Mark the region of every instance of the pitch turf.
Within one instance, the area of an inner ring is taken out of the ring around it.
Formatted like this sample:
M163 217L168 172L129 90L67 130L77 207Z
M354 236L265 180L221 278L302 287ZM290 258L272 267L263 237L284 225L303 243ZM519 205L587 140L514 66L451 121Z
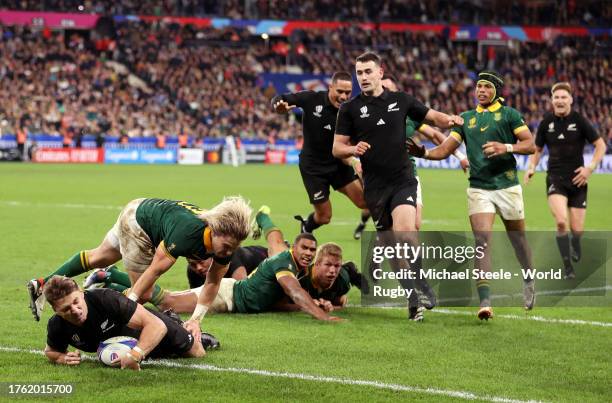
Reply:
M74 384L73 400L136 401L202 400L207 401L359 401L407 400L440 401L480 400L609 401L612 391L611 381L612 315L609 304L604 308L538 308L527 316L518 308L497 308L495 320L483 324L476 319L474 308L451 309L428 313L423 324L408 323L404 310L351 307L338 314L348 320L340 324L321 324L302 314L224 315L207 317L204 328L220 338L223 349L210 353L206 358L150 364L140 374L107 368L92 360L73 368L50 365L40 353L45 344L46 322L51 313L47 306L40 323L34 322L29 312L24 284L28 279L48 273L77 251L96 246L115 220L121 206L136 197L159 197L188 200L204 207L215 205L224 195L241 194L251 200L254 208L265 202L271 207L274 220L290 240L299 229L292 215L309 213L309 205L296 167L253 166L234 168L219 166L91 166L1 164L0 169L0 220L4 242L0 252L0 301L2 322L0 336L1 382L68 382ZM465 190L468 181L459 171L420 170L424 191L424 230L468 230ZM359 214L340 194L333 194L334 223L316 232L320 241L336 241L344 247L346 258L358 259L360 243L352 239L352 231ZM598 230L612 230L609 199L612 176L596 175L591 178L586 228ZM528 229L554 230L544 195L544 174L538 174L532 184L524 189ZM168 289L186 289L185 261L179 261L159 282ZM359 293L351 291L350 302L359 305Z

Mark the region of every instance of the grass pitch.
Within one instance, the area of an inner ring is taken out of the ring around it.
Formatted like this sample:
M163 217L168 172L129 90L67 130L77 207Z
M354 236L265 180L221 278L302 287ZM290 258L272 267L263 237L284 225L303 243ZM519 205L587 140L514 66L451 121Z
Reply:
M3 319L0 332L1 382L34 383L73 383L75 392L68 399L82 401L166 401L170 400L229 401L384 401L392 400L457 401L468 399L490 401L540 400L549 401L609 401L612 391L611 383L612 313L610 306L595 308L538 308L527 315L519 308L496 308L496 319L484 324L476 319L474 307L428 312L424 323L408 323L404 309L359 308L359 294L353 290L350 295L351 306L338 314L348 320L340 324L321 324L304 314L218 315L205 318L204 328L220 338L223 347L204 358L149 364L139 373L106 368L93 359L73 368L50 365L40 352L45 346L46 320L52 315L47 305L40 323L34 322L29 312L24 284L28 279L49 273L78 250L95 247L113 224L121 207L136 197L157 197L188 200L205 208L218 203L224 195L240 194L250 199L254 208L265 203L271 207L273 219L289 240L297 234L298 226L291 216L311 211L297 167L250 166L235 168L220 166L136 166L1 164L0 169L0 218L4 239L0 255L0 305ZM469 230L465 191L468 179L459 171L421 170L425 204L423 230ZM315 233L320 242L335 241L344 247L345 258L358 260L360 243L352 239L352 231L360 213L339 193L332 194L333 222ZM594 175L590 180L587 230L611 230L609 192L612 187L612 176ZM545 199L544 174L538 173L533 183L524 189L528 230L555 230ZM159 282L168 289L187 289L184 260L180 260ZM1 398L10 400L4 383ZM33 395L24 399L41 400Z

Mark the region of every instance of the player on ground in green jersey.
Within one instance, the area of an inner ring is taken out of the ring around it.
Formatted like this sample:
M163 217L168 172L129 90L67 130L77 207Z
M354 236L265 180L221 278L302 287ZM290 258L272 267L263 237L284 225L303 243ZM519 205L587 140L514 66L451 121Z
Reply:
M199 300L198 305L193 317L185 323L185 327L194 333L194 337L199 338L199 322L214 299L233 252L248 235L250 231L250 218L251 210L246 201L240 197L228 197L212 209L205 211L190 203L160 199L137 199L130 202L121 212L115 224L97 248L78 252L47 278L34 279L28 282L28 291L30 296L32 312L38 321L40 317L40 310L44 300L41 296L45 281L57 274L72 277L96 268L104 268L122 259L133 287L128 297L133 300L142 302L151 300L155 281L172 266L178 257L182 256L195 261L212 257L214 262Z
M535 150L534 139L518 111L502 104L501 92L503 87L503 80L499 74L491 71L484 71L479 74L475 93L478 103L477 108L460 114L464 120L463 125L454 127L449 136L441 145L429 150L408 140L410 152L415 156L433 160L440 160L448 157L461 143L465 142L470 168L468 195L468 208L471 226L475 236L477 246L485 247L485 258L476 260L476 269L482 272L490 271L491 262L488 248L496 213L500 214L518 259L522 267L532 269L531 252L525 236L524 207L521 188L517 176L516 161L512 154L532 154ZM492 313L488 281L481 277L477 282L480 301L479 319L488 319L492 317ZM524 282L524 307L528 310L533 308L535 301L534 279L526 278Z
M236 280L232 278L221 279L219 292L210 307L210 312L223 313L259 313L279 309L278 304L282 303L284 297L288 297L303 311L320 320L339 320L339 318L328 315L320 306L320 302L315 302L300 285L299 279L308 274L307 268L311 263L316 251L316 240L312 234L304 233L297 236L292 247L288 248L284 241L282 233L272 222L269 215L269 208L263 206L256 216L256 224L264 234L268 243L268 252L270 257L266 259L244 280ZM169 293L164 300L166 307L171 307L178 313L192 311L202 291L202 287L180 292Z

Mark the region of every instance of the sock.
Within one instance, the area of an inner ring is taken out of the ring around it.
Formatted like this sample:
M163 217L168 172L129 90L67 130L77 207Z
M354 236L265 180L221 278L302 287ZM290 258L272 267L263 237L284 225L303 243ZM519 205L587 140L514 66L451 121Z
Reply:
M109 274L106 281L109 283L113 283L127 287L131 287L131 282L127 273L122 271L117 267L113 265L107 271Z
M113 283L105 283L105 288L107 288L112 289L121 293L124 293L125 290L129 289L129 287L127 287L121 284Z
M489 281L487 280L477 280L477 288L479 296L480 302L480 307L491 306L490 299L490 288Z
M261 212L256 215L256 221L263 231L265 238L271 231L275 230L279 230L278 229L274 224L271 219L269 215Z
M59 275L69 277L74 277L78 275L86 272L92 269L89 265L87 256L86 251L81 251L73 256L63 264L54 272L48 276L43 279L43 284L47 282L51 278L55 275Z
M571 239L571 244L572 248L577 256L581 256L581 235L580 235L573 233Z
M153 290L152 296L150 301L153 305L157 306L162 303L164 298L168 292L167 291L156 284L155 283Z
M367 213L362 212L361 215L361 220L360 224L365 225L370 217L371 217L371 214L369 212Z
M322 225L316 223L315 219L314 218L314 213L311 213L308 217L305 224L305 228L306 232L311 233Z
M570 257L570 241L569 234L565 233L567 234L561 235L557 235L556 239L559 250L564 263L565 267L571 266Z

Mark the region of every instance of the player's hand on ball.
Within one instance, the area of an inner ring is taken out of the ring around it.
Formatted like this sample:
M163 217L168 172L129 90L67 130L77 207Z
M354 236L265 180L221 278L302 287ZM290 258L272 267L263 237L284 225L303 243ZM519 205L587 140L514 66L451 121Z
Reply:
M133 370L140 371L140 368L139 363L127 354L124 354L122 357L118 358L112 362L113 364L120 363L120 368L123 369L127 368Z
M190 332L196 341L201 339L201 333L200 324L194 320L190 319L183 324L184 328Z
M460 161L460 165L465 174L466 173L468 172L470 167L469 160L466 158L465 158Z
M279 101L274 104L274 108L277 113L287 113L292 109L296 107L295 105L289 105L286 101L280 100L282 101Z
M406 141L406 145L409 153L414 156L420 158L424 156L426 151L425 146L418 144L411 138L407 138Z
M366 151L370 149L371 148L370 144L366 142L360 141L355 147L354 156L358 156L357 157L364 155Z
M592 173L592 171L588 168L583 166L578 168L574 171L577 174L573 177L572 182L573 184L579 187L581 187L587 184L588 180L588 179Z
M497 142L486 142L482 147L484 154L487 158L490 158L498 156L507 153L507 150L505 145L501 143Z
M64 358L64 364L69 365L77 365L81 363L81 355L79 350L75 350L77 351L72 351L65 354L63 358Z

